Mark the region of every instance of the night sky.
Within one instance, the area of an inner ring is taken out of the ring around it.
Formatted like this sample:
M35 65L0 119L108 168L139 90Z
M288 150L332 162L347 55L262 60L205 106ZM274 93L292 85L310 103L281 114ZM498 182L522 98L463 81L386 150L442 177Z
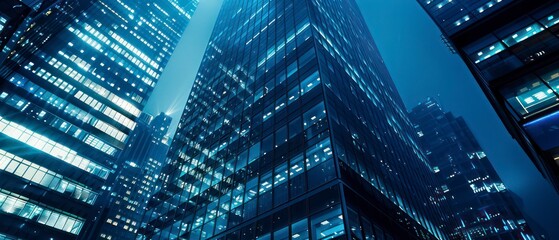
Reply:
M537 171L525 154L507 132L463 62L458 55L453 55L441 40L440 32L415 0L357 0L378 47L408 109L430 96L436 97L447 111L452 111L455 115L464 117L506 185L516 196L516 200L533 230L538 234L545 233L549 239L559 239L559 197ZM146 112L154 114L167 111L174 118L172 132L176 128L207 44L221 4L221 0L202 0L175 53L160 80L146 108Z

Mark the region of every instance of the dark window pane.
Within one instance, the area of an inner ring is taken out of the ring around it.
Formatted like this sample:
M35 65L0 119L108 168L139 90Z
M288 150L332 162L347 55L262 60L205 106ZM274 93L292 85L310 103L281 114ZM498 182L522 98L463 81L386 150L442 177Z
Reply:
M303 129L301 119L302 118L298 117L290 122L289 125L289 138L292 138L296 136L301 133Z
M325 162L310 170L308 170L308 185L309 189L313 189L327 182L328 182L336 177L336 173L333 160L329 160Z
M351 236L351 239L363 239L361 225L359 220L359 216L356 212L349 208L348 209L348 215L350 232Z

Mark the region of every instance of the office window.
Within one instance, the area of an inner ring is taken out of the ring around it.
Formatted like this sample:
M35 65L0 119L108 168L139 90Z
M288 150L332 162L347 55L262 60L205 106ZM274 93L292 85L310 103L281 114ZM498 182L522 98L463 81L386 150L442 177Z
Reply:
M268 191L272 188L272 172L267 172L260 177L260 182L259 193L262 194Z
M375 235L377 238L375 239L379 240L383 240L385 239L384 236L384 232L379 226L375 225L374 226Z
M555 63L550 67L544 69L540 71L537 72L538 76L548 84L553 91L559 93L559 63Z
M0 194L0 210L4 212L32 220L44 225L77 235L80 231L83 225L83 220L58 211L53 209L42 207L32 202L24 197L10 192L2 191Z
M261 240L271 240L271 234L269 233L267 233L263 235L257 237L256 239Z
M224 212L217 218L216 223L216 228L215 230L216 234L220 233L225 230L226 230L227 226L227 220L228 214L225 212Z
M305 171L304 160L303 154L299 154L291 159L290 162L290 167L289 171L290 179L292 179Z
M469 56L476 64L481 62L492 57L493 56L505 50L505 47L503 43L499 41L492 44L480 50L474 54Z
M544 30L544 27L538 23L533 23L523 28L503 39L503 42L509 47L511 47L531 37Z
M66 194L86 203L93 204L98 194L82 185L67 179L61 175L54 172L46 168L19 157L0 149L0 170L12 173L27 180L59 192Z
M557 11L540 20L539 22L547 28L550 28L555 25L559 23L559 11Z
M260 142L259 142L255 144L250 148L249 155L248 164L249 164L256 160L260 155L261 154L260 149Z
M306 78L301 82L301 95L302 95L308 92L320 84L320 79L318 71L316 71Z
M321 102L303 114L303 124L305 129L306 129L312 126L313 124L318 122L322 120L326 117L326 111L323 102Z
M294 85L288 92L288 105L296 101L299 97L300 96L299 85Z
M296 73L298 69L297 63L296 61L294 62L287 67L287 78L289 78Z
M327 210L312 216L311 220L312 232L312 237L317 240L328 239L332 239L344 235L344 228L343 217L340 206L338 205Z
M309 221L305 218L291 225L291 235L292 239L297 240L309 239L308 222Z
M306 164L307 170L312 168L325 161L331 157L332 153L329 138L326 138L326 139L310 147L306 150Z
M287 181L288 170L287 167L287 162L283 162L285 163L281 164L275 168L274 175L274 186L276 186L283 183Z
M349 208L348 208L349 228L350 228L351 238L354 239L363 239L361 226L359 216L355 211Z
M299 66L305 66L307 63L316 58L315 49L313 48L315 47L311 48L304 54L298 59L299 63ZM311 31L307 32L310 33L310 32Z
M361 218L364 235L364 239L369 240L374 240L375 238L374 232L372 226L372 224L368 220L363 217Z
M550 89L542 80L535 76L530 76L522 80L517 84L505 88L501 91L506 100L515 113L522 117L539 111L554 105L559 101L555 92Z
M559 133L559 112L555 112L528 123L523 126L526 131L538 146L545 151L553 149L559 147L559 137L557 137Z
M7 19L1 16L0 17L0 31L2 31L7 21Z
M249 201L255 198L258 192L256 191L258 191L257 186L258 188L258 177L255 177L247 182L246 187L245 201Z
M292 120L289 124L289 138L292 138L296 136L302 132L303 128L302 124L301 117L297 117L296 119Z
M287 126L283 126L275 132L275 147L281 146L282 144L287 143L288 139L287 132Z
M231 208L233 209L239 206L243 203L243 199L244 187L243 185L238 185L233 191Z
M274 135L272 134L262 140L262 153L265 155L269 152L274 148Z
M81 169L105 179L108 177L109 171L108 169L89 160L81 156L77 155L77 153L69 148L42 135L36 133L16 123L3 119L0 115L0 131L10 137L26 144L63 161Z
M274 232L274 240L289 240L289 226L282 228Z

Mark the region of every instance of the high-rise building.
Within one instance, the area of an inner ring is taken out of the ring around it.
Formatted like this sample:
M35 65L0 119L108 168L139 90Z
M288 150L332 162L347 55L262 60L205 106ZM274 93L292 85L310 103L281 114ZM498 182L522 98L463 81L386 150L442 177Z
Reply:
M103 222L103 208L109 198L107 193L120 167L115 158L122 149L170 56L179 40L197 4L198 0L165 0L161 1L133 0L86 0L64 1L44 0L36 2L29 15L22 20L23 31L15 43L7 52L7 58L0 67L0 220L0 234L26 239L64 239L91 238Z
M358 8L354 0L225 0L223 5L168 156L169 164L161 174L164 185L150 203L143 233L150 239L350 239L447 239L440 229L440 211L434 198L434 174L416 141L416 136L405 109Z
M18 0L6 0L1 3L0 6L0 63L5 59L5 57L9 51L8 43L9 43L12 36L17 35L16 33L20 27L25 25L24 22L25 20L32 11L32 6L25 4Z
M106 207L107 216L99 234L100 239L134 239L141 224L142 219L147 203L151 196L158 188L157 182L159 174L165 164L165 160L168 149L167 140L164 136L166 135L172 118L162 113L154 118L146 113L142 113L135 128L130 135L129 139L124 149L118 158L118 162L122 167L113 186L112 185L110 203Z
M448 204L452 210L452 216L458 225L449 225L447 231L453 239L535 239L520 211L514 203L509 191L505 186L493 167L471 131L462 117L455 117L452 113L443 111L440 105L433 99L430 98L414 107L410 114L410 118L414 124L422 146L441 184L439 190L442 194L439 200Z
M529 155L536 166L547 180L559 191L559 107L559 36L559 2L552 0L494 0L480 1L458 0L417 0L440 27L450 47L459 53L476 78L478 83L511 134Z

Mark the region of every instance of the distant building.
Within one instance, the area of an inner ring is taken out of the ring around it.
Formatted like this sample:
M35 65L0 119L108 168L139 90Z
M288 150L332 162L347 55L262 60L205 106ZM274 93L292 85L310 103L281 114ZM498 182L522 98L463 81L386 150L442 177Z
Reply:
M512 135L520 144L546 179L559 191L559 36L559 3L555 0L492 0L482 1L460 0L417 0L440 27L449 45L461 56L476 78L479 85Z
M427 152L427 156L441 184L439 189L441 202L446 202L452 209L452 217L458 225L449 225L446 230L450 234L452 239L520 239L524 240L535 239L531 231L509 192L497 174L474 136L462 117L455 117L449 112L444 112L438 103L431 98L417 105L410 113L410 118L414 124L422 146Z
M130 136L128 142L122 153L118 158L118 163L123 166L118 174L117 180L111 189L111 198L110 203L106 207L107 216L99 234L100 239L135 239L138 230L141 225L142 218L148 201L155 190L159 190L156 182L165 163L166 155L169 147L165 138L171 122L171 117L162 113L154 118L143 112Z
M148 239L362 239L447 239L440 230L442 213L434 198L435 177L416 141L415 132L402 102L354 0L225 0L168 156L169 164L161 175L163 186L150 203L144 233Z
M0 43L5 57L0 57L0 125L0 234L20 239L89 239L101 227L105 207L109 198L108 191L120 169L116 157L122 149L164 68L189 21L198 1L194 0L177 1L173 0L150 1L146 0L1 0L0 5Z

